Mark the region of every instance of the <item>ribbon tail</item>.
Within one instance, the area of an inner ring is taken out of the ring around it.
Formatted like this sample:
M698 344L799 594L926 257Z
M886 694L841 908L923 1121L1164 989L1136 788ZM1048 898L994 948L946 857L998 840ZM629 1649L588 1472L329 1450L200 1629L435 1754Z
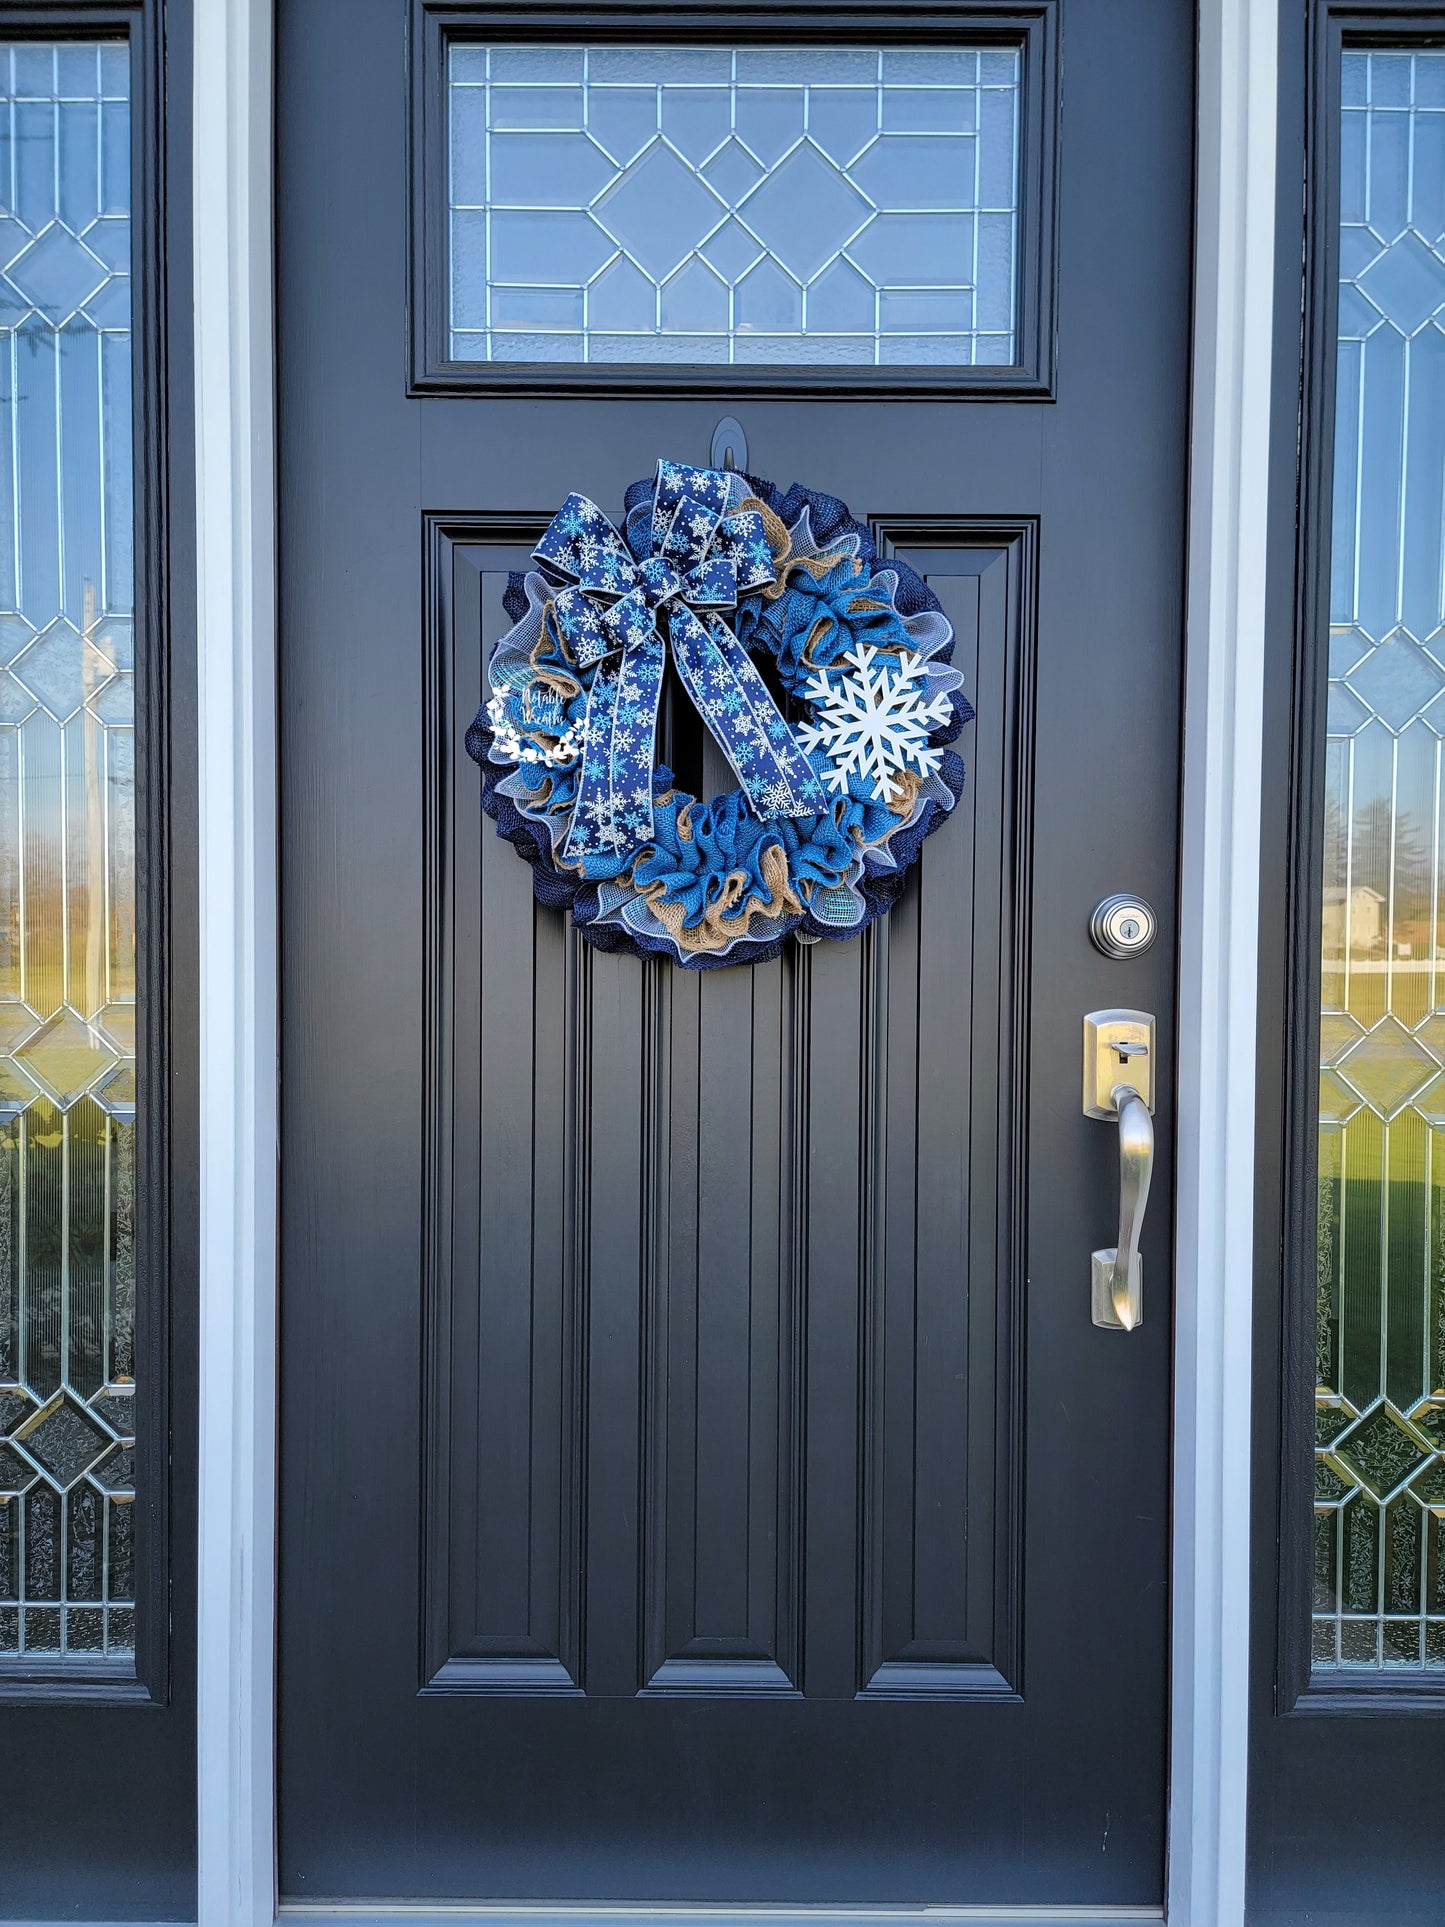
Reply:
M674 606L670 614L670 640L681 678L692 700L736 774L755 816L764 821L821 814L828 805L821 787L757 669L729 627L715 615L703 622L684 606Z
M591 685L584 725L584 747L577 795L562 857L591 878L618 876L637 851L653 838L652 791L657 715L662 686L666 649L654 629L643 639L629 644L621 656L600 663Z

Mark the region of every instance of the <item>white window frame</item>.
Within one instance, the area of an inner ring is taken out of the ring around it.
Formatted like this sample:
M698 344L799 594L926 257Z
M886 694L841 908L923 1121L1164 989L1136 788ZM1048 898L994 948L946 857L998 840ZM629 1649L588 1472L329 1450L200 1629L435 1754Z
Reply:
M278 1074L272 0L196 0L194 77L201 920L199 1771L200 1927L268 1927L276 1920L274 1682ZM1171 1927L1243 1927L1245 1874L1254 1097L1270 364L1272 348L1278 0L1200 0L1192 445L1181 866L1169 1920ZM440 1910L501 1926L583 1917L681 1927L684 1922L819 1921L817 1910ZM1013 1923L1161 1918L1161 1911L928 1909L926 1919ZM426 1910L329 1909L354 1927L393 1919L418 1927ZM847 1914L850 1923L907 1921L909 1909Z

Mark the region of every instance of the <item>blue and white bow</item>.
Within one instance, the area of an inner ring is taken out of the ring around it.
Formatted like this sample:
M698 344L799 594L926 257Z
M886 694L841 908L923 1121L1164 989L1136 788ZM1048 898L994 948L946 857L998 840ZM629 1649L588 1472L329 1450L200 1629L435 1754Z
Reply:
M773 581L774 560L761 519L754 510L728 514L729 475L660 461L650 517L650 554L639 563L595 503L576 493L569 496L532 553L546 572L563 583L551 605L557 629L580 667L599 665L588 694L581 775L563 858L576 862L599 853L625 857L651 842L656 721L668 646L690 697L733 768L755 814L763 820L817 815L827 807L823 791L751 659L717 610L734 608L739 592Z

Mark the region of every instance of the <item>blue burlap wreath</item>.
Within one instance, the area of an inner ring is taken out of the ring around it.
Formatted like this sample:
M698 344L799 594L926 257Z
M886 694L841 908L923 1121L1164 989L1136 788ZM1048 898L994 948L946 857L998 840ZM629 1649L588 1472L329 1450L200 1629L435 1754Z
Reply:
M536 570L511 576L503 605L515 625L497 646L488 669L489 693L465 740L483 775L483 808L531 866L537 899L564 910L597 948L666 955L688 969L761 962L778 954L790 933L805 941L851 938L892 904L923 842L962 794L963 760L948 747L974 713L951 661L954 633L935 596L905 563L878 555L869 530L835 497L796 485L785 493L761 478L660 462L655 478L628 488L621 534L587 498L570 495L534 551ZM737 788L704 804L677 787L654 747L658 708L668 659L739 780ZM787 720L757 664L765 657L796 721Z

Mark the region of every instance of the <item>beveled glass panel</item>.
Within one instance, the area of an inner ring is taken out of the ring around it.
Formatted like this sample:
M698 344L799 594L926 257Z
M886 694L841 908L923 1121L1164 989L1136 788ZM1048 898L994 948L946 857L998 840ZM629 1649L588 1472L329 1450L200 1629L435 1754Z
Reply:
M1020 58L1016 49L491 48L457 43L449 55L450 354L454 360L1008 365L1016 359Z
M1346 51L1343 58L1341 208L1336 433L1331 570L1329 742L1326 751L1317 1269L1316 1542L1313 1653L1315 1667L1445 1668L1445 923L1445 597L1445 51Z
M120 43L0 44L0 1025L0 1659L92 1662L133 1652L136 911L134 734L129 59Z

